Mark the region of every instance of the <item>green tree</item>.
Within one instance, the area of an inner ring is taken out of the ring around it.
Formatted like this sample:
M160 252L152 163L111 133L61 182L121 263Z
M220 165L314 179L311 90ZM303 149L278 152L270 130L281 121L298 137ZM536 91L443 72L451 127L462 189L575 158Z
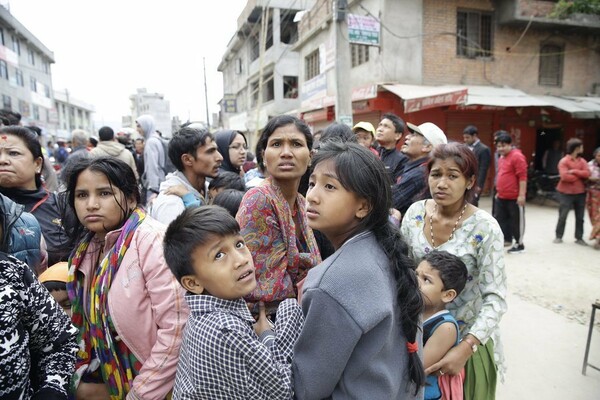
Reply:
M566 0L559 0L549 15L550 18L567 18L574 13L578 13L594 15L600 15L600 0L574 0L570 1Z

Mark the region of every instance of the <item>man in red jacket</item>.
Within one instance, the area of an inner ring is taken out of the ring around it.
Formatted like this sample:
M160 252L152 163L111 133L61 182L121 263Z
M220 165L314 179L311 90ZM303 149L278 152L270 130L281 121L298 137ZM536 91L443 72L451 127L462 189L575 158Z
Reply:
M495 144L499 155L497 175L496 179L495 216L504 234L504 241L511 244L514 238L514 244L508 251L508 253L520 253L524 251L523 238L525 223L524 207L527 184L527 162L524 156L520 150L512 147L512 140L510 134L504 131L499 131L495 133Z
M559 217L556 229L556 237L553 243L562 243L562 238L564 233L566 220L570 210L574 207L576 222L575 235L576 243L587 247L587 243L583 239L583 231L585 204L586 195L585 180L589 178L591 174L587 162L581 156L584 149L583 143L580 139L574 138L567 141L566 150L567 155L560 160L558 167L560 178L557 188L559 201Z

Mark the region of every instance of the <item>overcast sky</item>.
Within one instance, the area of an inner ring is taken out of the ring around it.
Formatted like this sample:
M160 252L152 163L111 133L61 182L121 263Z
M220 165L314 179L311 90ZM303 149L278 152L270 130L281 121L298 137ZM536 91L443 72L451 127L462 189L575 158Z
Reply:
M135 0L0 0L3 5L8 3L12 15L16 18L49 49L54 52L55 63L51 66L54 91L68 89L71 96L95 106L95 120L100 124L120 124L121 116L129 114L129 95L135 93L137 88L145 88L150 92L162 93L171 104L171 116L178 116L183 120L206 120L206 109L204 97L203 56L206 60L209 110L211 114L218 111L217 102L222 98L222 75L216 71L227 45L237 29L237 19L246 4L246 0L171 0L167 1Z

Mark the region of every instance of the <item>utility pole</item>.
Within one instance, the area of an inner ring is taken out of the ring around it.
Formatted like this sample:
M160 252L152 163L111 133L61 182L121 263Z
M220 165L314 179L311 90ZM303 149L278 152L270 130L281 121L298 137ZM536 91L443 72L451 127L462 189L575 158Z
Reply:
M206 112L206 122L207 128L210 128L209 112L208 99L207 89L206 72L205 57L203 57L204 77L204 90L205 94Z
M264 79L263 75L264 71L264 54L266 50L266 44L268 31L269 9L268 7L263 7L261 21L259 56L259 71L258 92L258 96L256 106L256 115L254 135L253 141L258 139L261 127L260 126L260 114L262 103L262 94Z
M336 121L353 127L352 98L351 100L352 87L349 79L350 75L350 47L346 17L348 10L348 0L334 0L333 19L332 28L334 31L335 55L336 60L335 67L335 113Z

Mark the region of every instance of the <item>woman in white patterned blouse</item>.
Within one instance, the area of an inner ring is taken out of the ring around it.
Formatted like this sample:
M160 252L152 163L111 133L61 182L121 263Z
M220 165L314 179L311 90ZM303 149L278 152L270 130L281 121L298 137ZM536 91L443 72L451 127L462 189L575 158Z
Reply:
M494 399L497 375L502 377L504 372L503 357L498 325L507 308L505 300L506 292L506 280L504 264L503 235L496 220L488 213L470 204L469 200L476 191L477 161L472 151L463 144L451 143L435 147L428 165L428 182L432 198L414 203L407 211L403 218L401 230L410 248L410 255L419 262L431 250L444 250L461 258L468 268L468 279L465 289L447 308L459 323L462 340L439 361L426 369L426 373L440 375L446 374L457 375L465 367L465 399Z

